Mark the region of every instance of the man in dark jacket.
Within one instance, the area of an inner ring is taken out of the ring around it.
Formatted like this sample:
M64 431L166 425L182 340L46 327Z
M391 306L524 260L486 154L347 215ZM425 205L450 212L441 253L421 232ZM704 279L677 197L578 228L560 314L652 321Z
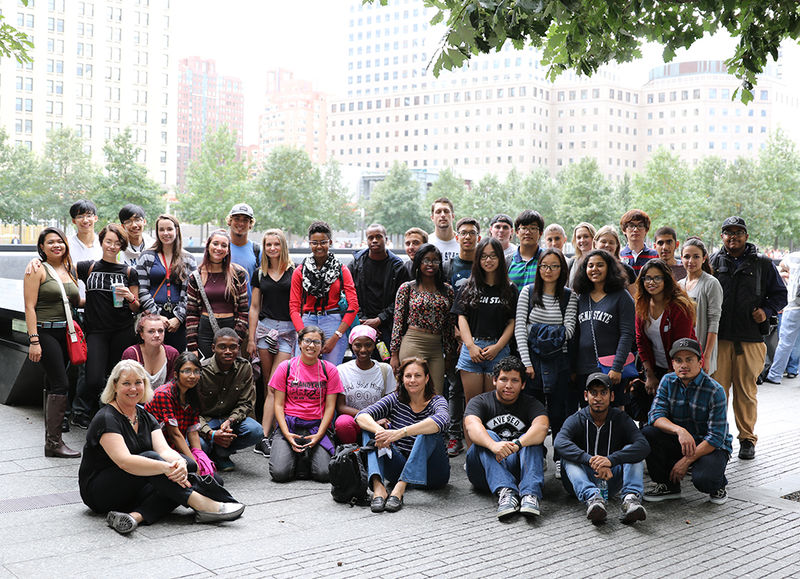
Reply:
M766 350L763 336L769 333L769 320L787 304L787 290L774 265L768 257L759 254L755 245L747 242L748 234L745 220L737 216L726 218L722 225L722 248L710 258L713 270L723 289L722 315L719 323L717 369L712 377L724 388L729 401L732 387L733 408L740 446L739 459L754 459L757 437L754 432L757 415L757 379L764 366Z
M379 341L388 342L391 337L396 293L400 285L409 280L408 272L400 258L392 252L386 249L386 230L381 224L371 224L366 231L368 248L357 252L349 266L353 278L360 309L359 315L362 324L370 326L379 332Z
M561 458L562 470L562 483L568 492L587 504L587 518L596 524L606 520L606 498L619 492L623 498L620 520L625 524L646 519L646 512L642 504L644 460L650 451L649 444L630 417L622 410L609 407L613 399L612 382L606 374L598 372L588 376L584 396L589 405L568 418L557 435L554 446ZM607 488L607 497L600 490L603 486Z

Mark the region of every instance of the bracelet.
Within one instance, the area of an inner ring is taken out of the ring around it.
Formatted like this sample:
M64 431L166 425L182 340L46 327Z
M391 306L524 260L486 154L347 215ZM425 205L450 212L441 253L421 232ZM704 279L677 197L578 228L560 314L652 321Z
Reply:
M519 439L516 439L512 441L512 443L517 445L518 446L520 450L524 447L523 446L520 441Z
M30 345L40 345L40 343L38 340L34 342L30 342Z
M39 334L29 334L28 337L31 338L38 338L39 336Z
M334 333L338 338L342 338L344 333L340 332L338 329L334 331Z
M403 430L404 436L407 437L408 435L408 431L407 427L404 427Z
M214 439L216 430L215 432L213 429L211 432L210 443L213 444Z

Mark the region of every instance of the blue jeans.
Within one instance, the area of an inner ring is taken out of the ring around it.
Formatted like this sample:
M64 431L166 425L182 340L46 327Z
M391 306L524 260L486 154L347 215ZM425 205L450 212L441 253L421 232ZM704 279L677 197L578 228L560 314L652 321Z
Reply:
M783 374L787 369L790 358L796 348L796 344L800 343L797 338L800 337L800 309L793 309L782 312L779 334L779 342L775 352L767 378L772 381L780 383Z
M498 463L494 454L487 448L474 444L468 450L466 458L466 469L469 480L476 489L495 493L501 488L509 488L517 490L520 495L533 495L542 498L543 472L542 468L543 460L543 445L526 446L517 452L510 455ZM494 431L486 431L493 440L500 441L500 437Z
M263 436L263 430L261 425L253 419L249 417L233 428L234 432L237 436L228 448L224 448L218 445L215 445L205 440L200 440L205 453L210 456L213 454L220 458L228 458L237 451L255 445ZM208 421L208 425L216 431L219 427L227 418L216 418Z
M379 475L382 482L387 480L394 483L400 480L407 483L430 489L442 488L448 483L450 474L450 466L442 434L438 432L433 434L417 435L411 452L407 458L396 446L392 445L392 454L391 458L385 455L378 457L377 451L371 451L367 453L367 460L368 480L372 479L373 475ZM362 432L363 443L367 444L374 435L367 432Z
M564 470L562 477L562 484L569 494L575 495L580 501L585 502L600 492L597 486L597 480L593 469L589 466L562 460L562 466ZM637 463L628 463L612 466L612 478L608 481L608 494L609 498L619 494L623 497L631 492L641 497L644 491L643 482L644 460Z
M335 313L326 315L306 314L302 314L302 320L305 327L312 325L320 327L323 331L325 335L325 340L331 337L338 328L341 323L342 318L341 314ZM346 335L339 339L331 352L322 355L323 359L335 365L341 364L343 359L344 353L347 347ZM295 355L299 357L299 344L295 344Z
M462 344L455 369L478 374L492 374L494 367L500 360L509 355L510 349L507 344L492 360L477 362L473 362L470 356L469 351L465 344ZM497 343L497 340L482 340L478 339L473 341L480 349Z

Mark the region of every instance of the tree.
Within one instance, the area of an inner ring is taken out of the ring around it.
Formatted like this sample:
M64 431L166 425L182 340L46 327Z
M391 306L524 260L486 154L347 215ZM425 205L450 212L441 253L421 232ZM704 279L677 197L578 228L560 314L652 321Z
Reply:
M800 16L796 2L789 0L634 0L424 0L425 5L437 9L431 24L446 21L447 30L441 47L434 57L433 72L438 76L442 69L457 70L474 54L499 51L509 40L517 50L527 45L543 48L543 63L549 66L550 79L569 69L588 77L610 61L627 62L641 56L640 46L644 40L663 44L663 60L670 63L679 48L688 48L702 37L723 30L740 41L732 56L726 61L728 71L742 80L741 97L746 102L752 99L752 89L770 57L776 60L782 40L800 38ZM389 0L378 0L385 5Z
M32 57L28 51L33 49L34 45L31 37L4 21L6 17L0 13L0 57L13 57L20 63L32 62ZM20 0L21 5L28 6L30 0Z
M201 224L210 223L222 226L227 215L227 210L235 204L244 201L244 195L248 181L248 166L238 158L236 147L236 135L224 125L217 130L206 134L200 154L197 159L191 161L186 172L187 192L181 195L179 206L183 220Z
M770 228L764 233L772 246L789 245L792 240L800 239L800 156L795 143L780 130L771 136L764 149L760 151L758 159L758 171L751 181L753 188L752 195L771 201L774 208L773 216L766 227Z
M44 154L39 163L36 177L35 192L32 200L34 216L45 219L56 219L63 223L67 220L69 208L74 202L82 198L90 198L95 189L99 176L97 169L92 165L90 157L84 150L82 140L71 128L63 128L52 131L45 146Z
M727 163L719 157L714 156L703 158L693 170L691 187L695 190L697 206L691 210L697 217L698 221L692 234L702 238L710 250L712 246L717 246L720 242L720 226L726 215L720 218L718 214L721 209L724 214L725 207L717 207L727 178Z
M146 168L136 161L141 150L132 140L130 129L126 129L114 138L106 142L103 149L106 157L105 173L100 179L99 186L93 200L97 206L100 221L115 221L121 206L131 203L141 206L153 224L158 215L164 212L165 204L162 190L159 185L148 177Z
M356 206L352 201L347 187L342 181L342 174L339 162L335 159L331 159L324 166L322 172L322 209L321 214L326 215L331 225L336 229L351 231L355 230L358 215Z
M443 197L447 198L454 202L463 198L468 192L465 180L460 176L455 174L451 168L446 168L439 173L437 178L428 189L424 203L426 210L431 206L434 200ZM456 210L460 212L460 208L456 205Z
M31 210L33 193L37 168L37 160L33 153L26 148L20 146L12 147L9 142L7 134L4 129L0 129L0 198L4 199L0 209L0 221L10 222L31 223L35 221Z
M389 234L402 234L411 227L424 227L428 221L427 212L423 209L420 183L413 178L411 172L405 164L395 162L391 168L385 180L377 184L373 189L371 198L368 204L368 213L371 217L369 221L381 223L387 230Z
M562 226L567 229L582 221L586 221L598 228L603 225L616 223L619 219L620 209L615 201L613 188L600 171L595 159L583 158L576 163L568 165L557 177L557 186L559 190L559 207L557 214L563 221Z
M305 150L288 146L280 146L273 149L266 159L252 186L256 194L252 199L257 221L267 227L278 227L286 232L299 233L305 231L311 221L318 219L328 220L331 216L326 213L330 207L323 191L323 180L319 169L314 166Z
M522 211L526 209L536 210L542 215L546 222L559 222L567 229L568 216L560 214L560 207L559 190L554 184L547 170L542 168L536 168L523 178L521 191L509 190L510 205L508 213L513 219Z

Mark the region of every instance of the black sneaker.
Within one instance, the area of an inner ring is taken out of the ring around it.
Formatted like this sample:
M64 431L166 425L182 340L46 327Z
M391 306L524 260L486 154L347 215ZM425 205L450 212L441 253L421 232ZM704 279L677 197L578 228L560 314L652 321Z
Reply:
M260 454L267 458L269 458L271 450L271 444L269 438L264 437L257 443L256 443L253 449L253 452Z
M720 505L726 503L728 496L725 488L721 488L709 494L709 501L714 504Z
M73 413L71 420L71 424L85 430L87 429L90 423L90 419L88 416L81 414Z
M449 457L455 457L462 453L464 448L462 440L459 438L449 438L447 445L447 453Z
M677 499L681 497L681 491L680 486L673 486L663 483L658 483L646 491L643 497L645 501L652 502L658 502L666 500Z
M496 514L498 519L502 520L518 512L520 508L520 503L519 498L514 490L510 488L501 488L499 492L497 512Z
M755 448L753 442L749 440L742 440L740 443L740 449L738 454L738 458L744 460L751 460L755 458Z
M587 518L593 523L600 523L606 520L607 516L606 504L600 493L597 493L587 501Z
M621 514L620 519L623 524L630 524L637 521L641 521L645 520L647 515L644 507L642 506L640 497L634 493L628 493L623 499L621 507Z

